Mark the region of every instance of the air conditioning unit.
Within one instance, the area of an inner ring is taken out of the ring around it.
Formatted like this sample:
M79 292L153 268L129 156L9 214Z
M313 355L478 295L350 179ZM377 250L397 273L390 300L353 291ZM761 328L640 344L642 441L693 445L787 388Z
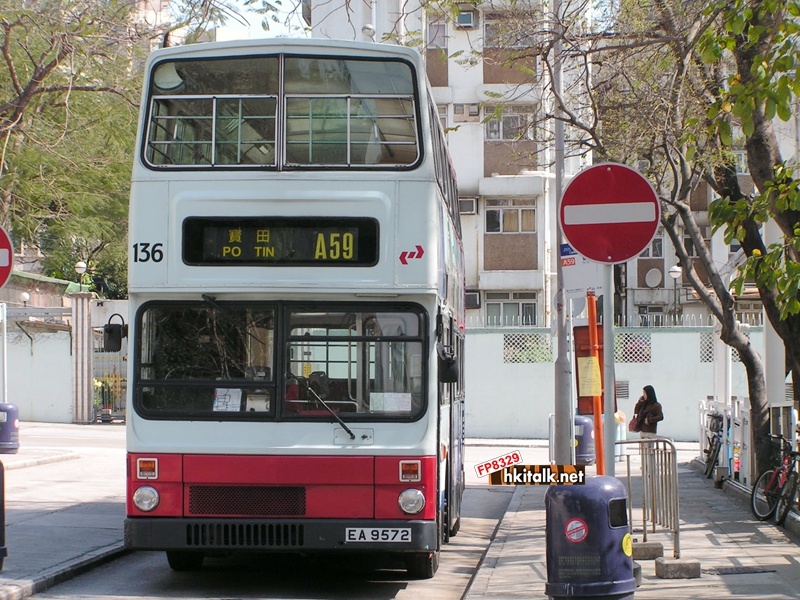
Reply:
M469 291L465 293L465 308L480 308L480 292L471 292Z
M477 214L477 198L462 198L464 197L458 199L459 207L459 213L466 215L473 214Z
M455 24L458 28L467 29L471 29L476 27L476 13L471 11L459 12Z

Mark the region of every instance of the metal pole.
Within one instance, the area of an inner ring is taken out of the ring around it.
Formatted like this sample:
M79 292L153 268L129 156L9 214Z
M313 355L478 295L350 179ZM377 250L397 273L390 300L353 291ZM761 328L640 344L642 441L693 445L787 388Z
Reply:
M603 371L604 389L604 417L603 430L606 444L604 446L606 475L615 477L615 441L616 433L615 410L615 378L614 359L615 355L614 338L614 288L613 265L608 264L604 266L605 274L603 312L603 337L604 359Z
M673 303L675 316L677 323L678 311L678 297L677 278L673 278L674 286L674 299Z
M2 318L2 349L3 353L2 362L2 403L8 403L7 384L7 303L0 303L0 318Z
M560 465L570 464L572 455L571 448L574 437L574 419L570 409L570 390L571 366L567 353L566 312L567 308L560 254L560 249L563 242L563 236L560 226L557 230L556 274L557 278L557 286L555 305L557 321L557 340L558 351L555 363L554 402L554 427L555 431L554 456L556 463ZM554 29L554 63L553 86L556 105L555 112L559 115L558 104L562 91L562 75L561 4L560 0L554 0L553 7ZM564 123L556 117L554 124L555 150L555 196L556 208L561 200L563 192L564 166Z

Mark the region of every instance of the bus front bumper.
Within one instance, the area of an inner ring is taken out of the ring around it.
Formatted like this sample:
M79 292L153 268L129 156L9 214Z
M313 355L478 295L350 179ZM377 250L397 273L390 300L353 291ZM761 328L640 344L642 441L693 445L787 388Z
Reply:
M368 551L409 552L438 550L437 527L435 521L380 521L319 519L291 520L151 518L127 518L124 523L124 541L127 548L135 550L256 551L275 552L334 551Z

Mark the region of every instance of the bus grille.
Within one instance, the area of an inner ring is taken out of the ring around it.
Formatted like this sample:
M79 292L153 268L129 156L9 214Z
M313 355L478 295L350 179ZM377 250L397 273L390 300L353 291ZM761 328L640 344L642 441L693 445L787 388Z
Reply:
M303 516L306 510L306 498L305 487L255 486L221 486L191 485L189 489L189 515L197 516Z
M304 526L300 524L253 524L242 523L238 524L187 524L187 545L197 547L240 547L244 548L265 547L302 547L304 543Z

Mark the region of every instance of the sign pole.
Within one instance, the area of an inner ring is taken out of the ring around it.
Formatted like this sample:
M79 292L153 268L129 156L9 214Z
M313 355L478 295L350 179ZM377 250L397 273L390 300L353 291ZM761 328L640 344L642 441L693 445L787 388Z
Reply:
M2 351L3 355L2 360L2 403L8 403L7 386L7 304L3 302L0 306L0 318L2 318Z
M604 378L604 437L605 443L604 447L606 475L615 477L616 431L615 408L616 404L615 385L615 369L614 360L615 356L614 337L614 290L613 265L609 264L604 267L606 276L603 309L603 336L604 358L603 372Z
M659 198L649 181L632 168L622 164L602 163L585 169L573 178L562 194L559 216L563 235L575 251L588 259L605 265L604 278L603 328L604 348L603 374L605 383L603 394L604 401L602 435L596 437L596 444L603 443L603 458L609 475L614 475L616 425L615 418L614 339L613 333L614 303L613 265L631 260L650 244L660 223L661 210Z

